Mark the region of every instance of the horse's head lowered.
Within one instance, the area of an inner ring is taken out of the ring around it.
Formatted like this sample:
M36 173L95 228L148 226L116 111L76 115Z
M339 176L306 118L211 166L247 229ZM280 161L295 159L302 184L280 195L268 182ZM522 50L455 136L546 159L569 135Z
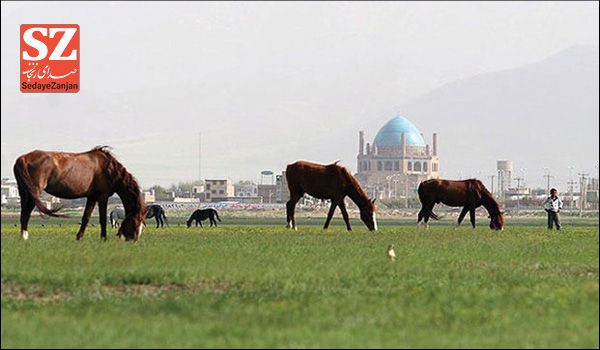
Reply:
M141 213L135 213L127 215L123 220L117 234L118 237L123 237L127 240L131 240L136 241L141 237L142 231L144 227L144 219L146 215L147 209L143 208Z
M490 227L490 229L499 231L504 229L504 219L503 214L500 210L498 213L494 213L493 215L490 215L490 219L491 219L489 227Z
M368 199L363 205L359 207L361 220L362 220L370 231L376 231L378 227L377 226L376 215L375 213L376 209L374 204L375 200Z

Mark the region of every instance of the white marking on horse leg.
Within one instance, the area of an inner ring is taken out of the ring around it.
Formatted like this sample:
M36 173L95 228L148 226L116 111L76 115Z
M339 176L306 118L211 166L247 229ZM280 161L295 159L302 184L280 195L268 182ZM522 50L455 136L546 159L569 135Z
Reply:
M417 224L418 230L420 231L422 227L422 223L420 220Z
M140 224L138 234L138 240L141 235L143 230L143 224Z
M374 226L374 230L377 231L378 229L377 221L376 217L376 213L373 213L372 220L373 218Z
M427 221L426 226L426 230L429 230L429 224Z
M21 233L21 236L23 240L28 240L28 232L27 230L23 230Z
M286 226L286 228L290 229L291 228L292 228L291 220L290 222L289 220Z

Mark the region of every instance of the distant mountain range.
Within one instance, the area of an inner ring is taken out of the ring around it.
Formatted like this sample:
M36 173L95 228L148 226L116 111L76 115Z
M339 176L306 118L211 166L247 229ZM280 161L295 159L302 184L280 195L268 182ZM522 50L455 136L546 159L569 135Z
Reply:
M479 75L447 84L403 106L402 113L416 122L440 133L440 147L443 175L454 178L461 170L491 168L497 159L510 159L514 161L516 170L526 168L525 172L533 183L541 183L542 167L546 166L564 182L567 178L567 166L575 166L576 171L594 171L599 163L599 46L574 46L536 63L528 64L514 69Z

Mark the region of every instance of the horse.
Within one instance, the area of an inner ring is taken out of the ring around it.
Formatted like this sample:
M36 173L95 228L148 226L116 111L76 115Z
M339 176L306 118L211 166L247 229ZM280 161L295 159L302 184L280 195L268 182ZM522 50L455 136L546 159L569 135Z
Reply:
M156 221L156 228L163 227L166 222L168 228L168 226L169 226L167 218L164 210L160 205L156 204L152 204L147 207L147 212L146 219L149 219L154 217Z
M126 215L119 229L118 236L124 236L126 240L138 240L142 232L144 219L146 212L140 188L136 180L114 156L106 145L81 153L51 152L37 150L18 157L13 168L21 200L21 212L20 216L21 230L21 236L24 240L28 240L28 223L33 210L36 205L40 212L49 216L58 217L66 217L57 213L61 207L50 209L39 199L44 190L53 196L66 199L87 198L86 205L79 230L76 235L77 241L82 239L90 217L97 203L100 211L101 238L106 241L106 219L108 199L112 194L117 193L123 203Z
M211 227L214 225L217 226L217 221L215 220L215 216L219 222L222 222L216 210L211 208L207 209L200 210L200 209L194 211L190 217L187 222L187 228L191 227L193 221L195 221L196 226L200 225L202 228L202 220L209 219Z
M327 165L316 164L304 161L298 161L287 166L286 171L286 177L290 194L290 199L287 203L287 227L297 229L295 219L295 206L302 196L306 193L318 199L331 199L331 204L325 224L323 229L327 229L329 225L336 208L340 208L348 231L352 231L344 200L347 195L359 208L361 219L370 231L377 231L377 225L374 200L369 199L358 182L345 167L338 165L337 162Z
M456 228L460 225L468 211L470 214L470 220L473 228L475 228L475 209L482 206L488 211L490 220L489 228L493 230L504 230L504 218L500 206L480 180L475 179L471 179L459 181L436 179L430 179L420 183L418 189L419 197L422 207L418 215L418 226L423 220L429 228L429 217L438 220L439 218L433 211L434 204L441 203L455 207L463 207L456 224Z
M115 228L120 226L120 225L121 220L125 217L125 212L122 208L118 207L116 207L110 212L109 217L110 223L112 228Z

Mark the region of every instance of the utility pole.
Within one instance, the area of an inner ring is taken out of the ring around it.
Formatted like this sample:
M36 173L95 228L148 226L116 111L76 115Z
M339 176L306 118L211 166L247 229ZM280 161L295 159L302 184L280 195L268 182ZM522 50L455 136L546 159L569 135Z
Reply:
M581 201L580 210L580 218L583 214L584 207L587 201L586 197L587 191L587 181L589 174L587 173L579 173L580 179L580 203Z
M408 196L409 186L408 177L406 177L404 183L405 181L405 208L408 209L409 205Z
M516 177L515 179L517 182L517 190L521 189L521 181L525 180L524 179L523 177Z
M202 183L202 134L200 131L198 134L198 188L199 190ZM202 198L200 194L200 192L198 192L198 206L202 206Z
M570 179L571 180L567 183L569 186L569 190L570 200L569 207L571 210L573 206L574 190L574 185L577 184L577 181Z
M545 174L542 176L546 179L547 187L547 195L551 194L550 193L550 189L551 179L555 177L550 174L549 168L545 167Z
M569 207L571 210L573 206L574 186L576 183L577 182L573 180L573 171L574 167L572 166L568 166L569 174L569 180L567 183L569 186L569 194L570 198Z

